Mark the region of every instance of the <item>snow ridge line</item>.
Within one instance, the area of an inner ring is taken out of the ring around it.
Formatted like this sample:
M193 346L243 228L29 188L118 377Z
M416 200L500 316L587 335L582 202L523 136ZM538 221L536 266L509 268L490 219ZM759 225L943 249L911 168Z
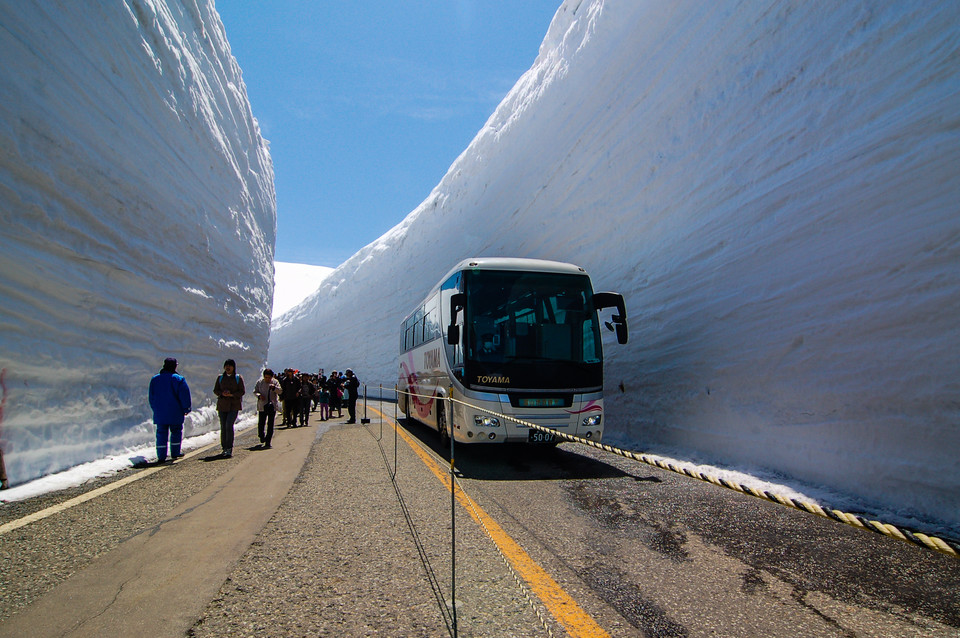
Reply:
M472 409L514 422L521 425L555 435L562 439L590 446L604 451L736 491L862 529L875 532L945 554L954 558L960 558L960 543L946 540L917 531L902 529L890 524L868 519L858 515L802 501L760 490L731 481L691 470L658 460L641 453L623 449L575 436L550 428L485 409L448 396L447 399Z

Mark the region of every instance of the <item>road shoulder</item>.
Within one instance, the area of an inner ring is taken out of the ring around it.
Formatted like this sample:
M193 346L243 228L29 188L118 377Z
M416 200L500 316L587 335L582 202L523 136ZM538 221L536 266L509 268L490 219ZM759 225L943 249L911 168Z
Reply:
M251 453L152 526L146 528L99 557L34 602L17 615L0 624L0 636L95 636L135 634L159 636L184 636L203 608L216 594L238 560L276 510L300 472L318 430L310 428L284 430L272 449Z

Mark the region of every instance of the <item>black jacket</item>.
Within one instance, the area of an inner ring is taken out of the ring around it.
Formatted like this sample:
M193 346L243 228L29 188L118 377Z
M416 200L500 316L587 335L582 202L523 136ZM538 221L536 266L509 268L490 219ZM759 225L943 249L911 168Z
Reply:
M355 376L351 377L346 377L343 383L344 390L349 392L349 401L355 401L358 397L358 392L360 385L359 379Z
M296 376L288 377L284 376L280 380L282 391L281 398L285 401L295 399L299 396L301 389L301 381Z

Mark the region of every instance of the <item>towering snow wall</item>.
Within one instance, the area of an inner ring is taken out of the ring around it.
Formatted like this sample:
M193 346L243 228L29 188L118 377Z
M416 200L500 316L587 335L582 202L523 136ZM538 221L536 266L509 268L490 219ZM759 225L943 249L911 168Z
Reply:
M270 358L275 365L355 367L366 382L396 383L398 323L446 270L462 257L509 255L570 261L586 267L598 289L620 290L627 298L632 339L626 347L606 344L609 436L636 447L684 449L714 461L765 468L853 495L862 501L960 527L960 240L960 3L909 2L572 0L560 6L536 60L425 202L393 229L338 268L315 295L280 319L272 335Z
M265 360L269 335L276 214L272 161L251 110L243 82L212 0L128 0L108 3L34 1L0 3L0 257L0 366L5 370L2 432L0 439L12 483L150 442L154 434L146 396L148 382L166 356L175 356L193 391L195 405L210 404L214 378L226 356L237 358L241 373L252 373ZM188 434L214 426L199 413L188 419Z

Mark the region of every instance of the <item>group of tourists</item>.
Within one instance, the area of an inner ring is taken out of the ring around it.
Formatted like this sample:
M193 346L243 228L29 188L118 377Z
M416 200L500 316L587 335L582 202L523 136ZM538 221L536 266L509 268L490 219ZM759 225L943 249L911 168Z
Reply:
M288 367L278 380L273 370L267 367L255 385L253 393L257 400L259 446L255 449L270 449L274 433L276 414L282 414L281 426L288 427L308 426L309 414L319 408L322 422L332 418L332 411L337 410L337 418L341 418L344 404L348 411L348 424L356 423L356 405L359 394L360 381L350 368L342 374L334 370L328 377L321 371L317 374L301 373ZM190 390L184 377L177 372L178 361L174 358L166 358L161 371L150 380L149 401L153 413L156 430L157 463L165 463L168 457L172 460L184 456L181 451L184 419L192 408ZM228 358L224 363L222 372L215 381L213 392L217 399L216 407L220 421L222 458L231 458L233 451L235 422L242 408L242 398L246 392L243 377L237 372L236 361Z
M328 377L322 370L317 374L311 374L287 368L279 382L281 388L280 399L283 405L283 415L282 426L291 427L307 425L310 413L319 410L321 421L330 419L333 410L337 410L337 418L341 418L344 405L347 407L349 416L347 423L355 423L355 408L359 390L359 381L350 368L342 374L334 370Z

